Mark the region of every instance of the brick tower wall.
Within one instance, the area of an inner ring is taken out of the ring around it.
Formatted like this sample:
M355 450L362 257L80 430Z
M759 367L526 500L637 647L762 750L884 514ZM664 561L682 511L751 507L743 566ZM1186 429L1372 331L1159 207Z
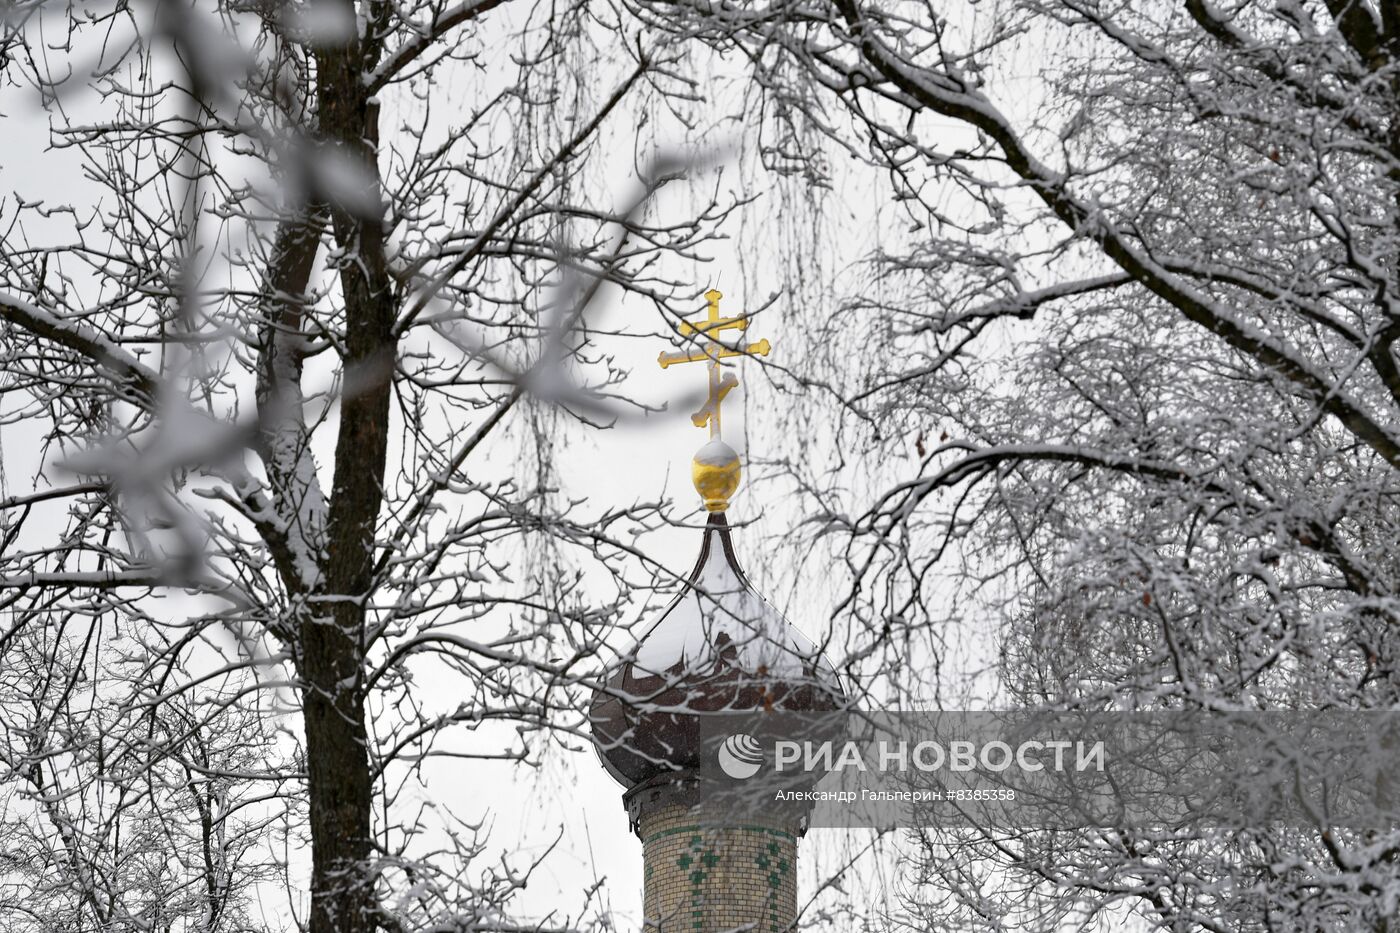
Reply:
M747 821L746 825L729 826L721 810L672 803L651 808L641 816L639 831L644 850L644 905L646 933L720 933L738 928L760 933L788 933L797 917L797 836L795 828L781 821Z

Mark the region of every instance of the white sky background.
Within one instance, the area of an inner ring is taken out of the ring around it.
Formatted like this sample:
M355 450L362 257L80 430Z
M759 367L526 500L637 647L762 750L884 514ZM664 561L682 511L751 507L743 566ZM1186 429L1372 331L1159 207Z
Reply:
M806 185L801 178L780 179L762 171L741 125L727 119L747 92L740 67L704 54L693 59L711 99L695 108L699 129L687 131L661 108L647 113L653 133L693 149L699 139L729 152L719 165L720 191L758 197L725 227L730 239L708 245L709 262L668 270L678 278L693 281L697 315L703 310L702 292L713 286L725 292L721 310L728 316L780 297L750 328L750 339L766 337L775 345L771 363L794 366L801 339L793 330L824 293L819 277L841 275L848 284L864 275L859 260L907 224L888 202L870 197L875 181L836 165L834 191L813 193L807 212L792 210ZM488 820L500 851L519 854L515 862L554 849L517 904L540 918L555 908L576 916L583 890L606 878L598 897L623 931L640 928L641 844L628 830L619 787L605 773L590 750L549 755L539 772L509 764L438 759L425 766L424 798L469 823ZM593 511L670 498L679 517L698 504L689 480L689 459L707 435L690 424L685 396L701 392L706 377L700 363L660 371L654 359L668 344L641 336L664 329L649 306L619 300L614 290L595 303L596 325L624 326L639 336L608 341L607 351L630 372L628 395L671 410L600 432L559 419L553 454L567 497L587 497ZM756 587L809 636L823 638L841 583L821 554L784 551L781 542L798 518L789 485L750 474L732 506L731 520L755 522L736 535L736 545ZM725 438L744 455L775 457L792 452L792 431L813 432L830 448L831 427L818 421L822 401L801 394L794 382L749 363L725 407ZM0 159L0 190L85 203L75 151L53 152L34 96L7 90L3 99L7 142ZM803 896L872 834L818 830L803 843ZM0 435L0 451L10 493L31 487L42 426L6 425ZM486 99L481 82L506 79L508 69L454 66L440 77L432 101L440 118L457 117L452 103ZM701 540L693 525L648 533L637 543L676 574L688 572ZM857 877L836 899L872 910L893 893L892 859L887 855L865 861ZM609 119L609 145L615 145L612 184L620 196L629 189L637 111L624 107ZM887 482L905 477L917 467L912 437L907 461L862 466L853 476L852 504ZM475 467L508 476L520 469L519 452L507 444L488 445ZM421 102L401 93L385 95L384 140L393 139L387 128L416 115ZM1019 80L1001 86L1026 93L1025 100L1001 102L1019 113L1032 107L1038 56L1030 50ZM682 213L708 198L717 175L711 170L689 192L670 194L661 203ZM91 96L74 95L63 102L73 122L82 122L84 109L98 110ZM457 686L449 676L417 685L449 702ZM288 910L279 892L267 892L269 922ZM973 667L983 663L973 656L989 643L973 637L964 648ZM599 101L612 90L603 74L593 92ZM317 452L323 472L333 463L329 448ZM949 142L964 131L948 126Z

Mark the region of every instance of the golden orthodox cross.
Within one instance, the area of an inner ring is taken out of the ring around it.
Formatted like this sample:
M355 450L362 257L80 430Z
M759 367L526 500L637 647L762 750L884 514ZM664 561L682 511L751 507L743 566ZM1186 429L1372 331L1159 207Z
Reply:
M747 317L721 318L718 305L723 294L711 288L704 296L708 302L707 319L697 324L681 321L679 333L683 337L696 336L700 338L699 346L694 350L675 352L661 352L658 361L663 370L674 364L708 361L709 391L707 403L691 416L696 427L704 427L708 424L711 439L720 437L721 425L721 403L730 390L738 385L737 376L732 372L722 371L721 359L739 356L767 356L772 346L767 339L746 345L728 346L716 339L720 332L732 329L746 332L749 322Z

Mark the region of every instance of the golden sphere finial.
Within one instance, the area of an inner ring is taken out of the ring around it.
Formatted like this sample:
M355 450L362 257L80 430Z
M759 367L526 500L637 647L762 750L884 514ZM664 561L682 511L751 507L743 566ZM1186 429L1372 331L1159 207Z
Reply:
M708 512L721 512L726 510L730 499L740 487L741 469L738 454L728 445L718 438L714 438L698 450L692 461L692 478L695 488L702 498Z

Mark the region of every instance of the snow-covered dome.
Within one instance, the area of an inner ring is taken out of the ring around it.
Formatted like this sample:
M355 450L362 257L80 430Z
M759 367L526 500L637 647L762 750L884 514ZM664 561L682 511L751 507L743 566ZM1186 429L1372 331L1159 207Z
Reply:
M837 675L816 646L752 588L737 561L724 511L712 512L704 532L699 558L683 589L641 637L595 695L591 710L592 728L606 767L622 784L632 787L660 775L693 768L697 750L696 713L770 710L808 712L841 708L844 699Z

